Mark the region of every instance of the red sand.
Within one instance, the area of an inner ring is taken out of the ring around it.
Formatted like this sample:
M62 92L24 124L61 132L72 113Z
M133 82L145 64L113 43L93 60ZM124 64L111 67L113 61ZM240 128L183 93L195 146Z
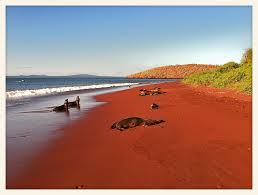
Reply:
M74 188L82 184L84 188L127 188L159 188L182 189L233 188L252 188L252 106L251 97L237 94L227 91L218 91L214 94L214 90L206 88L193 88L180 83L166 83L156 85L168 93L155 96L138 97L139 87L123 91L98 96L96 100L108 102L107 104L95 108L88 114L76 123L70 124L63 129L64 135L49 146L48 150L38 155L26 174L14 181L7 184L7 188ZM137 116L145 118L162 119L167 122L154 126L133 128L123 132L109 129L116 120L130 116ZM150 104L154 102L160 105L160 110L150 110ZM147 90L154 86L145 86Z

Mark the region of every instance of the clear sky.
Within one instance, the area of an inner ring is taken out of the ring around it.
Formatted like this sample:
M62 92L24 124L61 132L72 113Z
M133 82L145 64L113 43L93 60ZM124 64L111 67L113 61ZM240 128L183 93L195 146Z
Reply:
M221 64L231 61L239 61L244 50L252 46L252 8L247 6L213 7L183 7L179 6L129 7L98 6L74 7L20 7L7 7L7 75L34 74L60 75L79 74L89 74L122 76L156 66L193 63L216 64Z

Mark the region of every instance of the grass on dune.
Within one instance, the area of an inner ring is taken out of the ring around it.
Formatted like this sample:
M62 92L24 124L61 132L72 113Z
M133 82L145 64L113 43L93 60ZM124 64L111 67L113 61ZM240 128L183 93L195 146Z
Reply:
M197 73L185 78L183 82L188 84L209 86L216 88L223 88L234 89L238 91L250 94L252 93L252 49L248 49L244 54L243 56L240 64L233 62L229 62L213 70L205 71L206 72Z

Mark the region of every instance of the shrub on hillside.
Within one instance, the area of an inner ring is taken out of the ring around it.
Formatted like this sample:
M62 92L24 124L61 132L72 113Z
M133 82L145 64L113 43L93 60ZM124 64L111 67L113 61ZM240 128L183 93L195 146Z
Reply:
M194 74L184 79L184 82L189 84L209 86L217 88L228 88L235 89L239 91L251 94L252 92L252 49L248 49L243 56L242 61L241 59L241 64L238 64L234 62L229 62L218 68L213 70L207 71L200 73Z
M241 64L252 63L252 49L250 48L248 49L247 49L243 55L241 60Z
M240 65L237 63L233 62L229 62L225 64L218 69L219 72L223 73L231 70L239 67Z

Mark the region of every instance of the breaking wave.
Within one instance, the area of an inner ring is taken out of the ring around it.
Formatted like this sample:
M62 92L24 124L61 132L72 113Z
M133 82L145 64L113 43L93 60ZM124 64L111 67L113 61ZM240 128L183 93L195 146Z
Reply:
M10 91L6 92L6 98L9 99L18 99L28 97L39 96L43 96L48 95L61 93L73 91L77 91L90 89L94 89L107 88L123 86L136 85L140 83L115 83L113 84L100 84L96 85L78 86L60 87L54 88L50 88L34 89L22 90Z

